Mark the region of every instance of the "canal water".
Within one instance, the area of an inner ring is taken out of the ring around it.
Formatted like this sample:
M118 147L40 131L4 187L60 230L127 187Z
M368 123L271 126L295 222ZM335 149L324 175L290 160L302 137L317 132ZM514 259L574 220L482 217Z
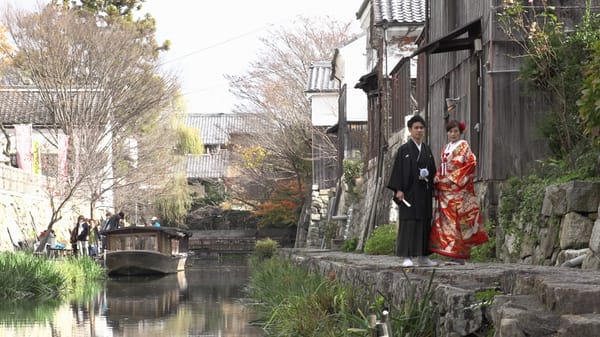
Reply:
M243 288L247 285L249 272L244 262L215 263L209 261L195 260L184 272L158 277L130 277L112 278L82 299L73 299L58 303L52 302L13 305L9 306L0 304L0 336L5 337L159 337L165 336L180 337L259 337L264 335L260 328L251 324L254 317L250 307L244 304Z

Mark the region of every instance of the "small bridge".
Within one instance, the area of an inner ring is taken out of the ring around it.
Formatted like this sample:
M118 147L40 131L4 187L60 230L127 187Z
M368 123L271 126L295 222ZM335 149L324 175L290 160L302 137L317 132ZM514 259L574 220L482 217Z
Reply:
M189 240L189 249L194 251L197 253L209 253L232 254L250 254L254 252L256 243L255 237L196 237L192 236Z
M244 254L252 254L255 249L256 242L255 231L235 230L192 230L192 235L189 239L189 249L200 255Z
M258 232L254 230L192 230L192 235L189 239L189 249L200 255L214 255L237 254L252 254L255 250L256 242L261 239L270 238L278 242L281 247L293 247L293 242L290 238L290 233L295 234L287 229L282 230L278 229L263 229Z

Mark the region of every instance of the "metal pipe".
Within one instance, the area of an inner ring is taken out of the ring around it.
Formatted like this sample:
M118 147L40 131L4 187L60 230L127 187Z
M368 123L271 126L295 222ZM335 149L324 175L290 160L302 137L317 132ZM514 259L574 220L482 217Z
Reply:
M561 263L561 267L577 267L581 265L586 256L586 254L582 254L582 255L576 257L572 259L565 261L562 265Z
M490 70L486 71L486 74L506 73L517 73L521 71L517 69L509 69L507 70Z

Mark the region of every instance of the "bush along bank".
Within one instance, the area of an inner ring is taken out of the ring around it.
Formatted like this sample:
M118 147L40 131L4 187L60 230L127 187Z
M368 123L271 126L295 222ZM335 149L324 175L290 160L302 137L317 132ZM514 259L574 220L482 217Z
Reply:
M390 312L385 329L392 332L389 336L400 336L407 337L416 336L425 337L434 335L433 324L433 308L431 304L431 287L428 288L426 296L416 297L416 288L412 290L412 296L407 296L407 301L399 307L388 308L386 299L379 295L368 293L366 289L359 289L340 282L332 275L324 277L310 273L304 268L286 259L277 256L270 258L250 258L251 276L247 292L248 297L255 302L254 308L258 316L258 324L262 325L268 336L326 337L349 336L377 336L377 331L381 332L383 323L375 321L385 310Z
M72 257L61 260L54 260L24 252L1 252L0 257L0 299L4 301L38 300L58 298L73 292L92 281L105 279L105 270L89 257L82 257L78 258Z

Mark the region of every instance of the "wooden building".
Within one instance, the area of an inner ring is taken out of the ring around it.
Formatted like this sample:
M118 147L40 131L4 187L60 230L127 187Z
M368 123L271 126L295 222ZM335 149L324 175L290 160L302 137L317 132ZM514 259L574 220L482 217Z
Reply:
M339 85L336 81L332 80L332 66L330 62L324 61L318 61L311 64L305 93L311 105L311 122L313 127L312 136L312 181L313 189L326 189L334 187L336 182L336 169L337 157L336 148L337 140L335 135L325 131L338 121L338 97Z
M419 57L418 80L416 84L418 107L428 122L428 140L435 154L447 143L445 124L450 118L465 121L467 128L464 137L470 144L478 159L477 183L489 212L486 216L493 216L498 196L498 183L512 176L520 176L528 173L536 166L537 160L548 156L547 141L541 137L538 129L547 114L548 107L541 97L526 94L519 76L521 50L516 43L506 36L497 15L503 8L503 0L480 1L475 0L435 1L427 0L429 15L417 49L411 57ZM548 1L548 5L555 5L558 16L566 20L567 28L578 22L584 13L586 1L570 1L567 6L563 1ZM405 67L408 60L404 59L397 64L394 75L401 84L394 96L406 97L406 86L408 82ZM412 113L406 108L406 98L402 98L398 107L400 115ZM592 7L597 9L600 1L592 0ZM539 5L538 1L534 1L533 6ZM524 5L532 5L523 0Z

